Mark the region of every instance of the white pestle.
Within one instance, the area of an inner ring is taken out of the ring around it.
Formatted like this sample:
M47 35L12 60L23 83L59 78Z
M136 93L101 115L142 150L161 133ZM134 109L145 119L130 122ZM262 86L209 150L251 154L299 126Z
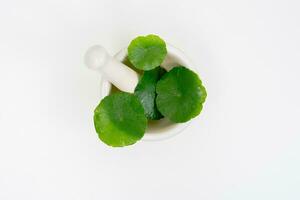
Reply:
M102 46L96 45L91 47L87 50L87 51L85 55L85 64L86 64L88 68L95 70L101 73L103 78L110 82L111 83L120 90L126 92L133 93L136 86L138 82L139 78L138 73L133 70L129 67L119 61L115 59L107 53L107 52Z

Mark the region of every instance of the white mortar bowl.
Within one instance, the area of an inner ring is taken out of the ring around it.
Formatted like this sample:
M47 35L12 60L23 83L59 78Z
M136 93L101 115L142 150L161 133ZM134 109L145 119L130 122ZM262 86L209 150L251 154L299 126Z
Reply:
M152 121L149 123L142 141L157 141L169 138L174 136L178 134L184 130L188 126L190 122L180 123L174 123L170 121L166 118L162 118L164 119ZM168 71L174 67L181 65L191 69L197 73L195 69L188 58L187 58L183 52L171 45L167 43L167 49L168 53L164 61L161 65L164 68ZM100 95L101 99L110 94L112 86L112 84L105 80L101 78L101 91ZM114 57L118 60L122 62L127 58L127 48L124 48L117 53Z

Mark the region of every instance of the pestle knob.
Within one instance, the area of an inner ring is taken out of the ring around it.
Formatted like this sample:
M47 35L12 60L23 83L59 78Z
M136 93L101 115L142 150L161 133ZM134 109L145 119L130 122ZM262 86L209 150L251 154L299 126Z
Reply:
M85 55L85 64L86 64L88 68L95 70L101 73L103 78L110 82L111 83L120 90L126 92L133 93L136 86L139 78L137 72L136 72L124 64L109 55L105 49L101 46L97 45L93 46L88 49Z

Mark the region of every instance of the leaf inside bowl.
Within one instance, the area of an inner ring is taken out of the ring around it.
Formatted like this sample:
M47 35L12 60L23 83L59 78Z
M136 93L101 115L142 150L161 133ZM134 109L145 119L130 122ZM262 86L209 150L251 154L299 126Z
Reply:
M204 87L201 81L196 73L187 68L182 66L174 67L174 68L168 72L158 81L156 89L157 95L156 101L158 110L166 117L167 117L172 121L178 123L187 121L195 117L200 113L202 109L202 105L205 101L207 95Z
M155 68L159 66L163 61L167 53L166 43L158 36L154 35L148 35L146 36L140 36L131 41L131 42L128 48L128 57L131 63L137 68L143 70L150 70Z
M156 95L157 97L156 90L156 85L158 81L162 76L162 75L166 73L166 70L160 67L155 68L149 71L145 71L141 78L140 79L137 86L136 86L134 94L138 97L142 104L144 108L146 117L149 119L156 120L163 118L163 117L156 107Z

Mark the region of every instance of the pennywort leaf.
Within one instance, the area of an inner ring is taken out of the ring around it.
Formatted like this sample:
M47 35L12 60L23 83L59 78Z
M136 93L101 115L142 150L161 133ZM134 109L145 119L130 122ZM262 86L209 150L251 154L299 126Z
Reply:
M118 92L105 97L100 103L97 107L94 112L94 123L96 131L100 139L105 143L110 146L117 147L127 146L133 144L142 138L144 135L147 124L147 120L144 113L144 109L142 105L138 99L135 95L123 92Z
M148 35L146 36L140 36L131 41L131 42L128 48L128 57L130 61L137 69L145 70L150 70L155 68L159 66L163 61L167 53L166 43L158 36L154 35Z
M204 87L201 81L196 73L187 68L182 66L174 67L174 68L168 72L158 81L156 89L157 95L156 101L158 110L166 117L167 117L172 121L178 123L187 121L195 117L200 113L202 109L202 105L205 101L207 95Z
M156 85L158 81L165 72L166 74L166 70L160 67L155 68L149 71L145 71L141 78L140 79L138 85L136 86L134 94L138 97L142 104L144 108L146 117L149 119L156 120L160 119L163 117L156 107L156 95L157 97L156 90Z

